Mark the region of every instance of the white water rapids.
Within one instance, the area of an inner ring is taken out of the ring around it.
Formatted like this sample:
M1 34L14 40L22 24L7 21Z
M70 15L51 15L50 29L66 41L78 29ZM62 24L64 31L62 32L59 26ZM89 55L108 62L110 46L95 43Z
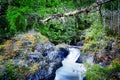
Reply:
M56 76L54 80L83 80L83 79L85 76L86 69L84 65L79 63L76 63L76 61L80 55L80 50L77 48L70 48L69 50L70 52L68 56L62 61L62 64L63 66L56 70Z

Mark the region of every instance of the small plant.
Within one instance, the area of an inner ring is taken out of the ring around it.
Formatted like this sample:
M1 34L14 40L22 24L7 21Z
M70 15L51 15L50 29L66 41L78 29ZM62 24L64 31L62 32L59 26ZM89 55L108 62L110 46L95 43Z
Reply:
M10 80L15 80L16 78L15 74L14 73L14 72L16 68L13 64L8 62L9 63L4 64L5 66L5 73L6 71L5 75L9 76L5 79ZM11 61L10 60L10 62L11 62Z
M87 80L106 80L107 77L110 71L109 70L109 69L101 67L102 66L98 65L94 64L96 65L89 65L88 70L87 68L86 76Z

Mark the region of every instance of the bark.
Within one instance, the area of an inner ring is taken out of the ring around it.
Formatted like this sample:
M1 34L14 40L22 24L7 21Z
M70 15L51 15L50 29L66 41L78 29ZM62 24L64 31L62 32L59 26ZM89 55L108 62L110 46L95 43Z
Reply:
M91 11L93 9L101 5L110 1L114 1L112 0L101 0L97 1L96 3L94 3L90 6L86 8L79 10L74 11L72 12L61 14L55 14L45 19L41 20L40 21L44 23L45 22L47 22L53 19L57 19L61 17L64 17L73 16L77 14L81 14L85 12L87 13Z

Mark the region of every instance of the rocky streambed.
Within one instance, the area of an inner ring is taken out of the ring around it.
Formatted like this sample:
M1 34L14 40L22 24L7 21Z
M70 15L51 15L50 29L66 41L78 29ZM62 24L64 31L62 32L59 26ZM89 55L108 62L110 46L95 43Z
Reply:
M62 70L64 71L64 68L61 68L64 64L62 62L70 53L70 48L75 48L83 46L83 44L84 40L78 42L77 47L73 45L71 46L70 46L66 44L61 44L55 45L49 41L49 39L39 33L32 31L27 32L29 33L18 34L13 37L9 40L4 41L6 42L0 44L0 80L54 80L56 74L56 70L57 70L58 74L62 72L58 72L59 70L59 68ZM95 53L97 54L88 54L90 53L80 54L77 58L75 62L74 61L76 67L76 63L77 65L81 65L81 63L86 62L90 64L95 64L93 63L99 64L104 67L110 64L112 60L119 56L120 56L119 41L111 41L113 42L109 42L108 44L105 48L100 50ZM70 67L69 67L71 71L72 66L71 69ZM81 48L80 49L81 51ZM73 52L74 54L74 51ZM73 71L74 73L74 70Z
M12 80L16 79L21 80L53 80L55 76L55 72L58 68L62 66L62 61L69 53L67 46L67 45L64 44L60 45L55 45L50 42L47 38L39 33L35 32L30 32L26 33L17 35L10 40L8 40L4 43L0 45L0 79L3 80Z
M9 40L7 40L3 43L0 46L0 79L3 80L23 80L54 80L56 74L55 74L57 69L63 66L62 61L69 55L70 51L70 46L71 48L73 47L66 44L61 44L55 45L48 40L49 39L39 33L32 31L27 32L29 33L18 34L13 37ZM79 54L81 53L76 52ZM74 50L73 53L75 53ZM78 56L79 58L79 55Z

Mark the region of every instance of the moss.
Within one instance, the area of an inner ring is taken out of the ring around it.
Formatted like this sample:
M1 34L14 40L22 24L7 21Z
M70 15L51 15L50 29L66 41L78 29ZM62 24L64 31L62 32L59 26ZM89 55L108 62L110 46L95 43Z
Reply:
M115 59L114 59L111 64L110 68L120 67L120 57L119 57ZM120 70L119 68L118 70Z
M49 42L48 38L40 33L37 33L33 36L35 36L35 39L37 42L41 41L39 42L44 43Z
M39 64L37 63L33 63L35 64L32 64L29 68L30 73L32 74L36 72L39 68Z
M2 75L0 75L1 76L0 80L1 79L3 75L8 75L8 76L7 80L12 80L10 79L14 80L19 79L21 80L22 77L22 80L25 79L26 76L34 73L39 69L39 63L31 63L27 64L27 68L26 66L27 58L28 54L30 54L34 52L34 47L35 49L36 44L41 43L39 44L43 44L47 42L49 43L48 37L47 39L44 35L43 35L37 32L33 33L35 34L28 33L16 34L17 35L10 40L5 41L4 43L0 45L0 46L2 50L0 51L2 51L0 55L0 65L4 65L5 67L5 71L2 71L5 73ZM28 43L25 42L29 42L29 45ZM22 44L26 43L25 45ZM16 60L17 59L19 60Z

